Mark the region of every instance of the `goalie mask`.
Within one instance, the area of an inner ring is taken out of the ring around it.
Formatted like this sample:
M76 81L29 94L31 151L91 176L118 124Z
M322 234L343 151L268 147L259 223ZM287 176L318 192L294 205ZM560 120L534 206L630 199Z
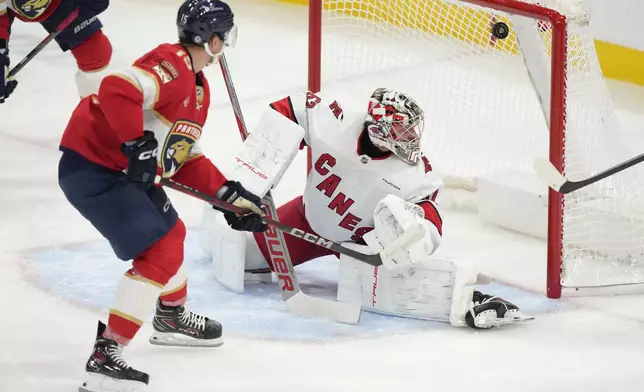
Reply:
M383 88L378 88L372 93L368 108L368 114L365 120L365 124L371 142L376 146L390 151L404 161L410 164L418 163L420 156L420 142L424 126L423 119L424 115L422 110L412 98L400 92Z

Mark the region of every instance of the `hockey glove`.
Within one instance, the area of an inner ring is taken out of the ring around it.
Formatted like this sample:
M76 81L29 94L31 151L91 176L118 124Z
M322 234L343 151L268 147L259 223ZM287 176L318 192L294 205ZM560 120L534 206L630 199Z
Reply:
M239 231L262 232L267 230L268 226L262 219L265 214L261 208L261 198L248 191L237 181L228 181L217 191L217 197L226 202L251 211L248 215L239 216L229 211L224 211L224 216L229 226L233 229Z
M0 40L0 104L5 102L5 99L13 92L16 87L18 83L14 78L6 78L9 71L10 60L9 55L8 44L6 40Z
M158 143L155 138L153 132L145 130L144 136L129 142L122 144L121 151L128 157L127 178L136 184L139 188L144 190L153 185L157 171L157 163Z

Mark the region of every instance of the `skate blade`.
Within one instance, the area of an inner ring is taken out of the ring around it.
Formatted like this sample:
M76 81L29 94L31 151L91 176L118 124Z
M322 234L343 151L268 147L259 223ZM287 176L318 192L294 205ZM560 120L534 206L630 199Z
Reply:
M486 329L515 323L519 322L530 321L536 318L532 316L527 316L520 312L507 312L504 318L496 318L496 312L492 311L488 311L480 314L476 317L475 321L475 325L479 328Z
M146 388L146 384L136 381L115 379L101 375L88 373L84 382L79 388L79 392L143 392Z
M182 334L174 333L163 333L155 331L149 339L149 342L154 345L182 347L219 347L223 345L223 336L215 339L196 339Z

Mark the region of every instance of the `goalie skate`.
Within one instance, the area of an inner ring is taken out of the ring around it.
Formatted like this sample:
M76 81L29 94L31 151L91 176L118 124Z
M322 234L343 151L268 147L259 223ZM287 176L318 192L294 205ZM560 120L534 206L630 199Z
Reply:
M524 315L517 306L499 297L485 294L478 291L474 291L473 298L473 304L472 308L465 316L465 323L472 328L479 329L487 329L523 321L529 321L535 318L531 316Z

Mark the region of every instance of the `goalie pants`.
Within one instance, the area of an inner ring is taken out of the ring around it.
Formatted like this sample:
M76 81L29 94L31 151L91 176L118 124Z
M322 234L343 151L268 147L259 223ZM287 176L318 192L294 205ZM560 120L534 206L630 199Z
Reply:
M284 233L286 243L293 265L298 265L310 260L320 257L330 255L338 255L337 253L325 248L318 246L306 241ZM305 216L303 201L303 197L299 196L277 209L278 220L287 225L317 235L310 226ZM254 233L254 237L264 258L271 269L274 270L269 255L267 244L263 233Z
M125 261L135 258L158 241L174 228L178 220L178 215L163 189L159 187L152 187L145 191L141 190L128 180L124 173L106 168L90 161L73 150L61 147L63 153L59 163L59 184L67 199L109 242L118 258Z

